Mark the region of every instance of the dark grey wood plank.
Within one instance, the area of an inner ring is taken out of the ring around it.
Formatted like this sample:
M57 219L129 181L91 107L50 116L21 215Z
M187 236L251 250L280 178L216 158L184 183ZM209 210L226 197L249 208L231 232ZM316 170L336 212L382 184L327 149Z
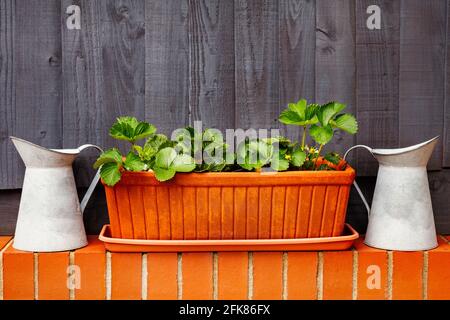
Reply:
M450 167L450 1L447 0L447 24L446 33L445 56L445 88L444 86L445 94L444 101L445 105L444 116L444 128L442 136L443 142L443 167Z
M444 234L450 234L450 196L449 198L450 190L450 169L445 169L441 171L431 172L428 173L429 177L430 189L435 220L436 228L439 233Z
M135 116L144 120L145 80L145 53L144 0L120 0L92 1L82 0L72 1L64 0L61 8L63 19L62 30L63 44L64 136L64 146L69 148L76 147L82 144L91 143L107 148L119 144L108 136L108 129L117 117L126 115ZM92 164L96 156L95 152L89 152L77 159L75 167L78 186L87 186L94 173ZM67 17L66 8L72 4L81 6L82 18L81 30L68 30L64 24ZM124 143L119 143L122 150L129 146Z
M279 85L279 19L277 2L266 0L235 0L235 49L236 71L236 126L243 129L254 128L279 128L278 116L280 112Z
M279 9L280 45L279 63L280 67L279 75L280 105L282 109L286 108L288 103L296 102L302 98L307 99L311 104L315 99L315 57L316 35L315 31L316 25L316 5L314 1L302 0L289 0L278 2ZM292 139L298 140L301 139L301 130L295 126L283 126L285 135Z
M105 196L103 186L98 186L93 193L84 213L84 222L87 234L98 235L103 226L109 222ZM21 190L15 189L11 190L0 190L0 235L13 235L15 230L19 208L21 194ZM78 189L79 198L81 199L87 189Z
M203 0L201 1L189 1L189 23L190 79L189 102L191 113L191 121L202 121L204 128L215 128L223 131L230 128L234 128L234 122L235 118L234 109L235 92L234 83L234 7L233 2Z
M188 125L190 121L189 106L189 57L189 46L188 5L187 1L169 0L165 1L153 0L147 0L145 7L145 23L146 27L145 48L146 55L145 68L145 116L147 120L157 125L161 132L169 134L175 129Z
M357 116L360 125L360 129L356 139L357 144L364 144L374 148L379 147L387 148L392 147L397 147L399 143L398 128L399 121L398 117L399 81L399 32L400 2L383 0L379 1L356 1L356 94ZM371 155L365 150L356 150L356 166L358 175L376 175L378 165ZM378 5L381 10L381 30L369 30L365 24L369 16L366 12L368 5Z
M315 94L317 103L325 103L329 101L338 101L347 105L345 112L356 114L356 103L355 92L356 76L355 49L355 10L354 1L350 0L318 0L316 7L317 20L316 27L316 87ZM338 131L334 139L330 144L326 146L326 150L332 151L336 151L342 154L349 148L355 144L356 140L355 136ZM348 162L354 165L354 153L349 155Z
M403 146L412 145L442 134L443 130L443 122L445 53L444 46L446 39L446 2L437 0L429 1L409 0L401 2L401 25L400 58L399 116L400 128L399 142ZM442 139L433 154L428 165L428 169L440 169L442 165Z
M46 147L58 148L62 146L62 132L61 113L62 109L61 78L61 31L59 26L60 18L60 2L56 0L51 0L43 2L1 1L1 35L0 40L1 64L0 77L1 81L0 104L1 119L0 156L1 167L0 176L0 189L21 187L23 179L24 167L8 138L9 135L15 135Z
M13 146L8 137L14 133L15 123L15 92L14 81L15 77L14 72L14 20L15 0L0 1L0 189L16 188L20 185L19 172L23 172L23 166L19 166L18 156Z
M13 235L15 230L20 200L21 190L17 190L0 190L0 235Z

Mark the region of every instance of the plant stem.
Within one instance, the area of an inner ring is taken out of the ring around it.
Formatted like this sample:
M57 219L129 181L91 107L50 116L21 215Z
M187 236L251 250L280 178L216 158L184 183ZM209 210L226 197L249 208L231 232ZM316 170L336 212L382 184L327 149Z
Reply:
M303 129L302 143L301 147L303 151L305 147L306 137L306 126L304 126Z
M322 143L319 148L317 156L315 160L314 167L315 170L317 170L317 161L319 158L324 146Z

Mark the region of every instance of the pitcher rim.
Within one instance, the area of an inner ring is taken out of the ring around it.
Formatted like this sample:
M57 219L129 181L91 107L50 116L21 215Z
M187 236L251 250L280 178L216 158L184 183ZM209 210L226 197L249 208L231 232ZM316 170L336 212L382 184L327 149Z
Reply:
M24 139L13 136L9 136L9 137L12 141L17 140L21 142L25 143L40 149L43 150L61 155L77 155L80 153L78 149L65 149L68 150L72 150L77 151L76 153L72 152L64 152L60 150L47 148L36 144L31 142Z
M405 148L388 149L382 148L384 149L372 149L372 154L377 155L383 156L398 155L404 154L421 148L439 139L441 135L438 135L424 142L419 143L412 146L404 147Z

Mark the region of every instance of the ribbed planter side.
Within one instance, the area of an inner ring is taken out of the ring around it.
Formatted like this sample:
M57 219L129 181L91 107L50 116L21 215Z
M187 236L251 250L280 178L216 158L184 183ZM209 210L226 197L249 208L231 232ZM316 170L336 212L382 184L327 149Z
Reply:
M126 173L119 184L112 188L106 186L106 192L112 235L117 238L136 239L185 240L206 239L273 239L340 236L343 231L350 189L355 174L353 169L349 168L341 172L288 172L273 174L245 173L215 173L178 175L173 181L159 184L151 173Z

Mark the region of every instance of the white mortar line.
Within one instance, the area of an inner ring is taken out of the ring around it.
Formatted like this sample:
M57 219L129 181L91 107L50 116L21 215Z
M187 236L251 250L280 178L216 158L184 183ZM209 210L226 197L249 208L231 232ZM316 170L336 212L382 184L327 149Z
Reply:
M248 300L253 300L253 287L254 283L253 274L253 252L249 252L248 255Z
M422 296L423 300L428 300L428 251L424 251L423 254L423 261L422 280L422 291L423 289Z
M72 266L74 266L75 262L75 252L73 251L72 250L69 254L69 264L68 269L71 273L72 271ZM75 287L71 284L68 289L69 289L69 300L75 300ZM67 274L68 278L68 280L72 281L72 276L69 272L69 274ZM81 276L80 274L79 276Z
M108 252L106 252L106 274L105 278L106 294L106 300L111 300L111 284L112 280L111 261L111 254L108 250Z
M317 290L317 300L323 300L323 262L324 264L323 257L323 252L318 252L318 259L317 276L316 280Z
M393 290L393 267L394 263L393 258L393 253L392 251L388 251L387 253L388 265L388 281L387 294L387 298L388 300L392 300Z
M6 250L6 249L10 247L13 241L13 239L11 239L0 252L0 300L4 300L3 291L3 254Z
M354 248L353 251L353 260L352 279L352 298L353 300L357 300L358 296L358 270L359 266L358 261L358 250L357 252Z
M182 253L178 253L177 258L177 298L178 300L182 300L183 294L183 284L182 265Z
M39 261L38 254L39 253L33 253L34 261L34 298L35 300L39 300L39 287L38 283L39 277L38 279L39 271L38 273L39 268L39 264L38 259Z
M142 290L141 295L142 300L147 300L148 298L148 276L147 257L147 253L143 253L142 256L142 270L141 274L142 282L141 286Z
M286 252L284 252L282 256L282 300L288 300L288 253Z

